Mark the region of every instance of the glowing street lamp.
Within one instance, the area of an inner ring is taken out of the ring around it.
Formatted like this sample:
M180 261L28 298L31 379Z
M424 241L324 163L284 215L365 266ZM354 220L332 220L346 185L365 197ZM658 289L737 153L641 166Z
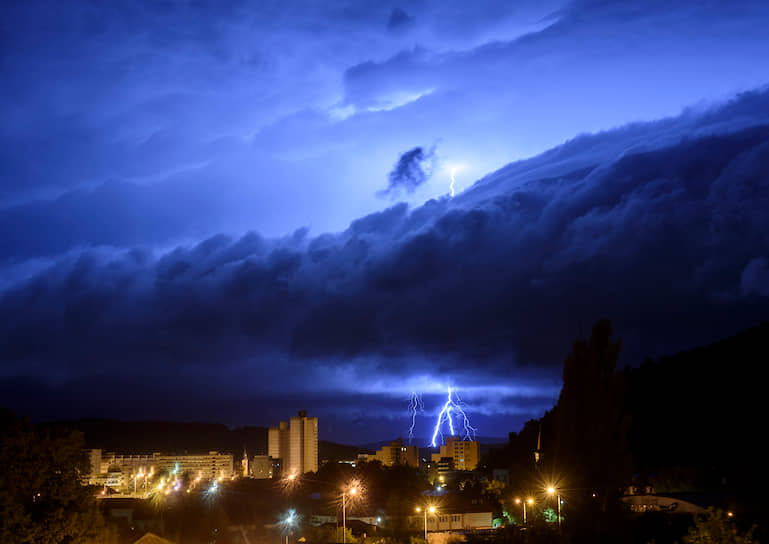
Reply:
M548 486L546 490L549 495L556 495L557 505L558 525L559 531L561 528L561 499L559 490L552 486Z
M301 480L300 476L296 471L292 471L284 476L281 480L282 487L284 491L288 492L292 492L301 484Z
M534 504L534 502L533 498L529 498L525 500L522 501L520 498L516 498L515 501L516 504L522 504L523 510L523 524L526 525L527 521L527 517L526 504L528 503L530 506Z
M424 511L424 536L426 542L427 540L427 514L429 509L430 514L434 514L436 512L436 508L434 506L430 506L423 509L419 507L415 508L417 512Z
M138 494L137 493L138 480L144 477L143 469L142 471L141 469L133 476L134 482L134 495Z
M345 490L344 490L342 494L343 516L343 544L347 543L346 542L346 503L348 494L354 496L358 493L358 489L357 485L353 483Z
M286 535L286 544L289 544L289 537L292 533L292 528L296 520L295 510L291 509L288 513L287 517L283 521L284 525L288 528Z

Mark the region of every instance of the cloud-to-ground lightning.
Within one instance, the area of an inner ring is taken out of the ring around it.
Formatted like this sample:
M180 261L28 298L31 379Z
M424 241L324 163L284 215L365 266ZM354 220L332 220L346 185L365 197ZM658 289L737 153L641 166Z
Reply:
M411 425L408 432L409 443L410 445L413 438L414 427L415 428L417 412L420 411L424 411L424 405L421 396L415 392L412 392L411 397L409 404L409 412L411 415Z
M467 415L462 407L462 402L459 396L455 393L456 401L453 405L456 410L462 417L462 423L465 433L465 439L468 440L474 439L476 431L476 429L470 425L469 419ZM449 398L451 397L451 393L449 393Z
M465 433L465 439L470 440L474 437L476 429L470 425L469 419L461 405L461 401L457 395L453 393L451 387L449 387L447 400L438 416L431 442L431 446L435 447L437 437L444 422L448 421L451 436L455 434L452 417L452 410L462 417L462 422ZM454 399L456 396L456 402Z
M450 386L448 389L448 399L444 405L438 416L431 442L431 446L436 447L436 439L444 422L449 421L450 433L453 437L454 433L453 423L451 417L452 400L451 396L452 394Z
M452 167L450 171L450 180L451 178L450 186L450 196L453 197L455 196L455 176L457 169L456 167Z

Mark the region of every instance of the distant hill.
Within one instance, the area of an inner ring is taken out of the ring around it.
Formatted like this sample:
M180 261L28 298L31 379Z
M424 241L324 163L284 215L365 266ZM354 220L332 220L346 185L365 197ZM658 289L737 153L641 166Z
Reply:
M644 363L629 373L627 406L632 415L631 448L640 466L649 470L655 470L669 463L686 464L700 467L707 466L726 477L737 477L748 459L758 460L763 454L763 449L754 447L757 431L761 426L759 419L765 411L765 382L758 377L769 361L769 321L706 346Z
M366 453L370 454L375 452L373 450L368 448L355 446L343 445L321 440L318 445L319 451L319 459L322 460L326 459L331 460L356 459L359 453Z
M708 345L645 362L635 368L618 369L614 374L617 396L615 400L626 437L615 453L616 459L623 459L629 454L633 479L651 481L658 493L693 492L720 496L730 507L752 512L753 520L763 516L769 504L763 484L765 449L760 446L765 408L765 383L759 376L769 361L769 321ZM529 421L519 433L511 433L508 444L489 453L483 461L491 468L509 468L520 479L525 479L533 471L533 456L540 428L544 463L569 463L558 455L556 444L562 439L557 432L558 410L562 409L560 402L540 419ZM577 435L596 428L595 421L577 420ZM592 382L586 382L577 394L593 394Z
M216 451L241 456L245 447L249 455L267 455L267 427L247 426L231 429L221 423L194 423L151 421L129 421L98 419L84 419L80 420L51 422L46 425L75 429L84 433L87 448L94 448L128 454L143 454L155 452L181 453L185 452L194 453Z

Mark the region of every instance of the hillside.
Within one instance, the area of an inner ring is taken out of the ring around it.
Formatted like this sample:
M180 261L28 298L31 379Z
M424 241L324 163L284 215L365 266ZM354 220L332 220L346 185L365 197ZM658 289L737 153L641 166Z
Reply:
M49 423L54 426L76 429L84 433L87 447L127 454L144 454L153 452L186 453L215 451L231 453L237 457L241 456L245 447L249 455L264 455L267 451L267 428L263 427L248 426L231 429L221 423L196 423L157 421L128 421L101 419L85 419Z
M764 408L764 385L758 375L769 359L769 320L759 325L707 345L645 362L635 368L628 367L607 372L614 358L601 355L623 338L617 337L610 343L593 333L589 342L578 339L567 359L570 369L564 376L571 386L565 385L557 405L540 419L529 421L519 433L511 433L508 444L493 451L484 459L488 466L512 469L512 481L525 482L544 471L564 475L571 486L577 481L599 488L602 477L607 490L616 492L631 481L652 484L658 493L693 493L716 498L718 504L758 514L767 502L756 475L762 472L765 451L759 446ZM535 470L533 456L540 428L542 435L542 464ZM595 470L593 476L585 477L587 469Z
M696 473L698 482L706 487L729 485L750 488L756 466L763 458L763 450L755 446L760 438L756 433L764 407L765 385L758 375L769 360L769 321L712 344L645 363L628 373L628 409L633 419L630 437L631 448L639 469L649 473L658 473L671 466L686 467Z

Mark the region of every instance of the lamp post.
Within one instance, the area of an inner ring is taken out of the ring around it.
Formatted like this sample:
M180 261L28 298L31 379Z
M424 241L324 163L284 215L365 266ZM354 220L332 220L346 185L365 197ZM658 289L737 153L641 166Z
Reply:
M527 523L527 515L526 504L533 505L534 501L531 497L527 499L522 501L520 498L516 498L515 501L516 504L522 504L523 510L523 524L526 525Z
M427 516L428 510L432 514L434 514L436 510L434 506L430 506L429 508L428 507L424 508L424 536L426 542L427 540ZM418 507L416 509L417 513L418 512L422 511L422 508Z
M343 523L343 534L342 543L346 544L346 505L350 497L365 494L365 486L359 480L355 479L342 486L341 499L342 497ZM312 480L302 477L300 473L292 472L283 478L284 490L293 489L294 486L298 486L305 482L309 482L317 484L333 486L336 489L335 496L339 489L337 484L320 480ZM336 538L338 538L338 524L337 527L337 534Z
M292 533L292 528L295 521L295 510L291 509L288 514L284 521L285 526L287 527L286 536L286 544L289 544L289 537Z
M549 495L556 495L557 505L558 527L561 530L561 502L559 490L550 485L546 490Z
M357 494L357 487L353 486L342 492L343 515L343 544L347 543L346 542L346 498L348 493L353 496Z

